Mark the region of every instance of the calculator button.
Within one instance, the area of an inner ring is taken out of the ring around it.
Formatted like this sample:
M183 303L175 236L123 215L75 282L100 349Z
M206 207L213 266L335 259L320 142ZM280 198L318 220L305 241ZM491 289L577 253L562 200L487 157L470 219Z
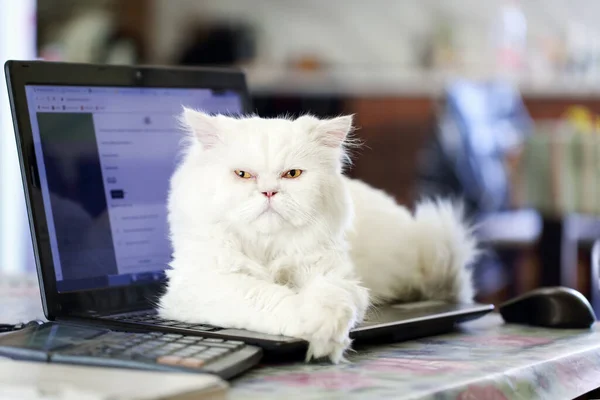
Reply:
M204 360L193 358L183 358L179 363L178 365L191 368L198 368L202 367L205 363Z
M222 348L230 349L234 349L238 347L238 346L224 342L222 343L208 343L206 344L212 348L218 349L217 348L221 349Z
M177 365L181 362L182 358L181 357L171 356L162 356L157 359L156 362L160 364L171 365Z
M217 356L213 355L210 355L205 352L198 354L188 357L191 358L204 361L205 362L209 362L207 361L211 360Z
M152 355L157 357L166 355L171 353L172 351L173 350L161 348L156 350L151 351Z
M187 348L196 352L198 352L203 351L208 349L208 347L200 345L192 345Z
M173 343L169 343L165 345L162 347L174 350L183 348L187 345L183 344Z
M183 351L178 351L180 352L176 352L169 355L177 357L185 358L193 356L193 353L191 353Z
M225 349L221 349L217 350L210 350L200 353L199 356L202 356L208 358L219 357L229 352L229 350Z

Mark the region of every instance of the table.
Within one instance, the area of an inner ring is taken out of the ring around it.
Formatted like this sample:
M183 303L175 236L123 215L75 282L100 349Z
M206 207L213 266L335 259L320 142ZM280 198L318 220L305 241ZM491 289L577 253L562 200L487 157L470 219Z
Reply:
M325 364L315 365L294 364L283 366L258 368L233 382L232 399L315 399L319 398L340 399L392 398L397 399L495 399L567 399L576 397L600 387L600 326L588 331L553 330L504 325L498 315L494 314L464 326L460 332L391 345L368 348L350 356L348 364L335 366Z
M503 324L499 316L494 314L464 325L457 332L403 343L368 347L350 355L347 363L336 365L325 363L297 363L274 366L260 366L232 382L230 399L379 399L383 398L404 399L466 400L477 399L567 399L577 397L600 387L600 324L589 331L543 329ZM15 321L39 317L41 312L40 301L35 288L20 287L8 290L0 285L0 322Z

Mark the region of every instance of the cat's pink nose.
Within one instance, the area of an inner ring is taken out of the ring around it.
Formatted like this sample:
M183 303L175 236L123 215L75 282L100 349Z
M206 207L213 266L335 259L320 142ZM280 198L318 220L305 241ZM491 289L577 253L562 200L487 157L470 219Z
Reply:
M263 195L270 199L272 197L278 193L279 192L268 191L270 192L262 192Z

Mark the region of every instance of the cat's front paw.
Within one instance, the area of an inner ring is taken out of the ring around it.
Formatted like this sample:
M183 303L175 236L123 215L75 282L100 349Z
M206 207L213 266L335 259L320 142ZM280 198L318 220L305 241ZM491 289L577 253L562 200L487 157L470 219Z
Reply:
M328 358L332 362L337 364L342 360L345 352L350 346L351 340L347 336L340 342L315 337L309 340L309 346L306 357L306 363L314 359Z
M306 362L312 359L329 358L332 362L337 363L342 360L344 352L347 350L351 343L349 336L349 332L356 323L357 312L352 306L344 304L309 304L303 310L304 315L301 319L304 323L304 330L302 337L309 342L309 347L306 358Z

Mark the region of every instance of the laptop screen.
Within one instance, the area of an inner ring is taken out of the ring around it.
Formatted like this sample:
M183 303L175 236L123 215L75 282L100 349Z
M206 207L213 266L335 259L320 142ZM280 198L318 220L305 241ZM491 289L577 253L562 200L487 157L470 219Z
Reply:
M132 283L162 280L171 255L166 216L166 201L170 177L177 163L182 135L177 120L183 106L211 112L235 114L243 112L243 98L239 92L205 89L96 87L28 85L26 91L40 185L47 221L58 291L67 292L127 285Z

